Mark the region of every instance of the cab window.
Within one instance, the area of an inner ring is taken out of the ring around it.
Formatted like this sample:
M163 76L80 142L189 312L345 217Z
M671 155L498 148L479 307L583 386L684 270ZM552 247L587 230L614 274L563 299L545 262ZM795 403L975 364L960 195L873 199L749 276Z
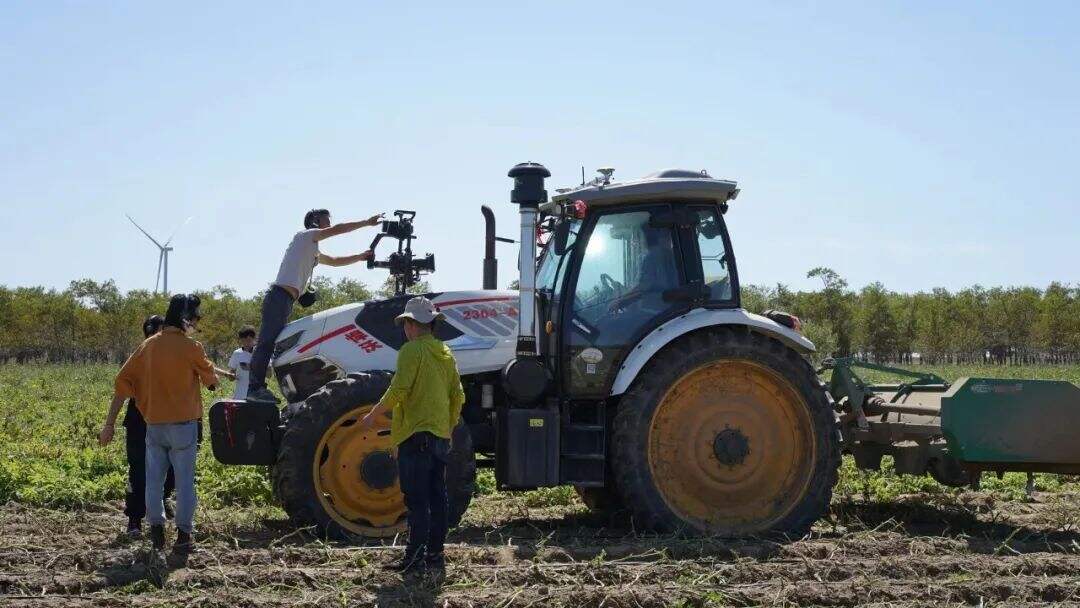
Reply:
M731 276L731 263L723 236L723 224L715 208L708 207L695 209L697 222L695 228L698 251L700 255L704 285L708 291L708 300L713 301L727 301L733 299L733 290Z
M561 255L557 255L550 241L546 244L537 272L535 284L537 289L546 291L549 295L555 295L559 293L563 282L567 273L566 258L570 255L580 227L580 220L567 220L571 222L565 252Z
M664 294L682 284L674 232L671 227L655 226L651 221L656 209L609 213L598 218L588 237L573 292L572 315L567 326L570 363L570 390L578 394L601 392L623 353L641 333L650 329L674 305Z

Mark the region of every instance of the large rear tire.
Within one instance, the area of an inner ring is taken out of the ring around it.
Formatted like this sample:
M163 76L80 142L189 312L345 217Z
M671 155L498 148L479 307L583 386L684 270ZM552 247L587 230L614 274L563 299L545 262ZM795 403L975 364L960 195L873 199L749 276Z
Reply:
M658 353L641 373L618 407L613 426L612 448L617 490L639 524L664 532L688 531L726 536L742 536L775 533L801 537L827 510L837 478L840 459L836 424L830 398L806 359L778 341L736 325L703 330L678 339Z
M295 526L314 526L319 535L344 541L356 536L380 537L392 536L406 530L406 510L398 481L396 451L389 437L389 418L378 421L373 429L363 429L357 424L384 393L392 375L389 371L352 374L348 378L331 382L307 399L287 420L273 471L273 491ZM462 422L453 430L453 445L446 471L450 526L457 525L468 507L475 489L476 468L470 432Z

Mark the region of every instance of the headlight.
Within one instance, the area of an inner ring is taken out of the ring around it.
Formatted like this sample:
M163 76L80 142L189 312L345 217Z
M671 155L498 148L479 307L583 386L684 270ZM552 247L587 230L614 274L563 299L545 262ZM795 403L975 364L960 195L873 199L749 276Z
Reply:
M274 348L274 358L280 357L281 355L295 347L299 342L303 331L301 330L283 339L276 342Z

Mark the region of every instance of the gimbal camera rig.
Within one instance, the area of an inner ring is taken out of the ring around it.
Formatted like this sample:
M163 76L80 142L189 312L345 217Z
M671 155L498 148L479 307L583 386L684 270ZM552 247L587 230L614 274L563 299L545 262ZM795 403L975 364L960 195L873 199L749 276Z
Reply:
M397 251L390 254L385 260L379 261L372 258L367 261L367 268L387 268L394 279L394 295L404 295L408 288L419 282L421 274L434 272L435 268L434 254L427 253L424 257L414 259L411 241L415 238L413 222L416 212L407 210L395 210L393 214L398 219L382 221L380 233L374 238L369 248L373 252L382 238L387 237L398 239Z

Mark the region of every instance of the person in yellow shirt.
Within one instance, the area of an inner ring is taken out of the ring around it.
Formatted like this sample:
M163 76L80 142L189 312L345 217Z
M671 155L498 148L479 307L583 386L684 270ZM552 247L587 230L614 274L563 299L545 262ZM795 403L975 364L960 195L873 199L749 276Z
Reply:
M186 335L186 330L195 326L199 319L199 298L178 293L171 298L162 331L145 340L127 360L115 380L114 396L104 425L99 435L99 442L103 447L113 439L117 414L126 399L133 398L146 423L146 481L145 500L151 540L155 549L163 549L165 544L164 524L165 518L162 496L166 473L171 463L175 475L176 497L175 522L178 530L174 551L180 555L192 551L194 514L197 502L195 487L195 467L202 410L200 383L215 391L218 380L213 366L200 344Z
M444 547L447 530L447 495L445 471L453 428L458 424L465 399L456 362L449 348L432 334L433 326L444 317L426 297L411 298L396 321L403 329L408 341L399 351L396 370L390 385L376 406L366 415L361 424L369 427L388 409L392 411L391 439L398 447L399 480L408 513L409 537L403 560L392 568L405 572L427 567L441 568L445 566Z

